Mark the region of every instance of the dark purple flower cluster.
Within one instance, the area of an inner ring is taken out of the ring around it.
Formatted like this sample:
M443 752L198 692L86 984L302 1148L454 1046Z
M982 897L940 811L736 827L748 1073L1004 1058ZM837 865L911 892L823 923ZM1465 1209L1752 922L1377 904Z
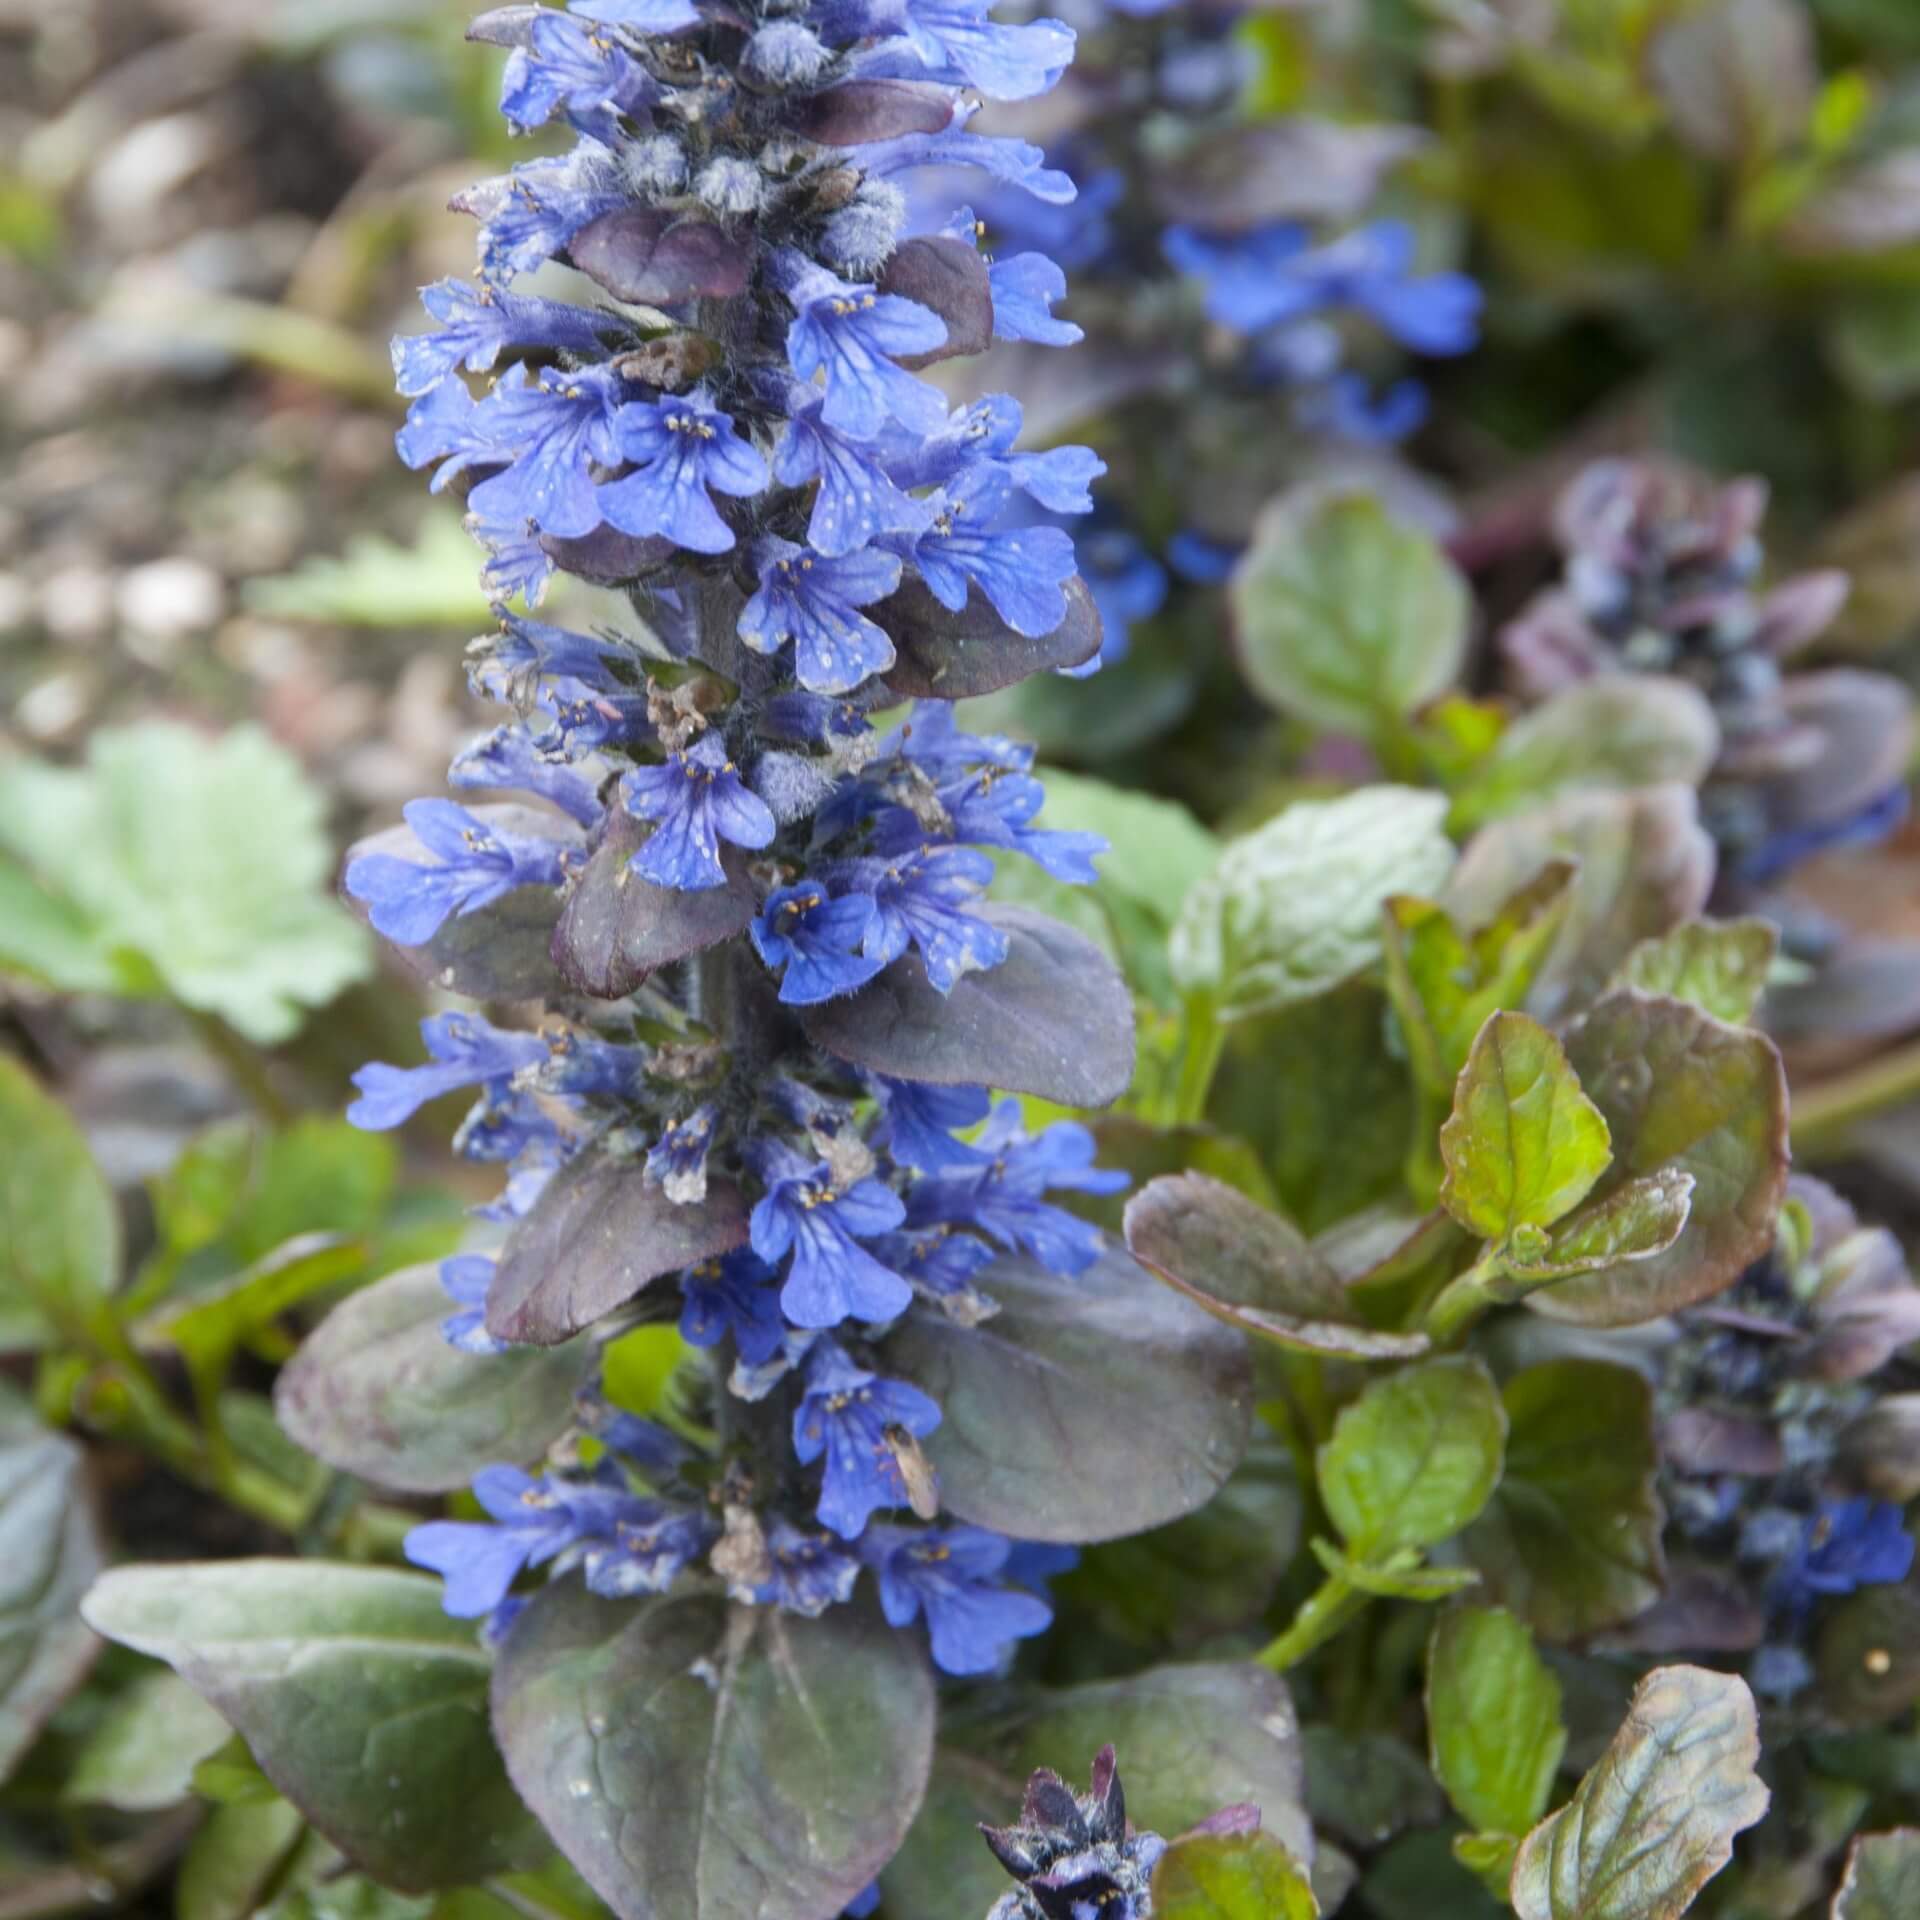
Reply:
M918 993L932 1028L970 980L1007 964L1013 933L982 901L997 858L1023 856L1062 881L1091 880L1094 837L1045 829L1029 748L960 730L947 700L1090 659L1100 631L1067 534L1035 517L1086 512L1100 462L1084 449L1021 450L1021 408L1004 395L953 408L923 370L999 338L1069 341L1048 311L1065 278L1038 250L984 258L972 216L916 229L903 182L956 167L1057 209L1074 189L1029 146L968 131L979 97L1025 98L1054 84L1074 46L1059 22L998 25L980 0L579 0L487 13L474 36L510 49L501 106L515 129L570 125L577 144L462 196L480 226L478 281L428 289L432 331L395 342L406 460L463 492L500 625L471 651L472 684L515 716L454 762L456 787L514 790L532 803L422 801L349 861L346 890L430 980L476 998L547 1003L539 1030L446 1012L424 1023L427 1064L363 1068L352 1120L385 1129L451 1091L476 1095L457 1144L506 1168L502 1252L447 1261L448 1339L470 1353L676 1312L685 1340L712 1357L707 1454L602 1408L586 1467L531 1474L495 1464L474 1481L488 1520L422 1526L408 1553L446 1576L449 1611L506 1620L522 1573L578 1569L600 1594L651 1593L704 1566L740 1599L814 1614L849 1597L865 1568L896 1627L923 1620L942 1669L981 1673L1048 1621L1046 1602L1006 1577L1012 1541L941 1517L939 1484L919 1445L943 1420L935 1399L885 1372L887 1333L913 1306L972 1326L995 1310L975 1276L1003 1250L1071 1276L1100 1257L1099 1235L1045 1196L1125 1184L1092 1168L1092 1137L1068 1123L1031 1135L972 1078L822 1037L805 1019L871 987L876 1034ZM635 631L575 633L531 616L557 572L628 593ZM584 1196L616 1190L620 1225L576 1233Z
M1595 462L1571 481L1553 509L1552 532L1564 556L1564 579L1538 595L1500 636L1509 676L1521 695L1537 699L1580 679L1618 671L1670 675L1692 683L1708 700L1721 733L1720 757L1702 794L1702 814L1721 852L1721 893L1728 905L1748 904L1817 852L1882 840L1903 818L1913 729L1909 694L1893 678L1840 667L1789 673L1786 665L1834 622L1848 599L1848 576L1835 570L1811 571L1766 587L1760 530L1769 496L1765 482L1749 477L1722 487L1672 462L1621 459Z
M1626 1630L1629 1641L1663 1648L1750 1655L1749 1676L1761 1693L1782 1698L1802 1691L1813 1678L1806 1647L1819 1605L1865 1586L1904 1581L1916 1550L1899 1503L1913 1491L1875 1436L1879 1408L1903 1408L1907 1398L1890 1392L1900 1351L1920 1335L1920 1297L1898 1243L1885 1229L1861 1228L1845 1201L1821 1183L1799 1176L1793 1184L1781 1246L1724 1293L1678 1318L1674 1338L1660 1349L1655 1385L1662 1419L1662 1494L1675 1547L1668 1597Z

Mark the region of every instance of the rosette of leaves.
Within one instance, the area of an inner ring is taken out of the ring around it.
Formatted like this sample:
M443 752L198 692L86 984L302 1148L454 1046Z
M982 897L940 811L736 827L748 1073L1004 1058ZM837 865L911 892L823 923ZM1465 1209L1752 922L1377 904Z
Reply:
M1091 659L1100 626L1067 533L1037 516L1085 511L1100 463L1083 448L1023 449L1018 402L999 394L952 408L922 370L1045 322L1062 276L1039 254L983 256L972 222L917 228L902 178L946 166L1063 207L1074 185L1024 143L969 132L978 97L1043 93L1073 51L1059 22L994 23L981 2L722 7L691 0L586 0L487 13L473 33L508 50L501 106L514 127L570 126L577 144L462 196L479 223L479 281L429 288L430 331L395 342L406 460L461 488L501 621L470 653L473 684L512 715L453 764L458 799L424 799L348 859L344 889L424 980L522 1014L438 1013L423 1026L427 1063L363 1068L350 1120L389 1129L448 1092L476 1095L457 1146L506 1170L491 1249L393 1276L341 1306L279 1380L287 1431L340 1469L419 1494L471 1486L479 1506L412 1531L406 1556L439 1575L279 1563L116 1574L89 1603L99 1630L170 1661L232 1721L269 1777L328 1839L378 1880L416 1891L518 1862L543 1832L622 1916L826 1920L866 1891L907 1835L935 1769L936 1677L998 1673L1051 1618L1043 1584L1065 1544L1124 1536L1186 1515L1223 1483L1247 1441L1252 1382L1242 1343L1047 1196L1123 1186L1072 1121L1029 1133L1007 1092L1096 1107L1125 1090L1134 1052L1128 992L1096 946L1039 913L982 899L995 859L1030 860L1058 882L1091 881L1098 838L1046 826L1030 748L958 727L950 702ZM602 1351L614 1335L662 1322L697 1352L651 1422L611 1405ZM631 625L572 633L531 611L556 569L627 593ZM516 285L535 269L581 297L563 302Z

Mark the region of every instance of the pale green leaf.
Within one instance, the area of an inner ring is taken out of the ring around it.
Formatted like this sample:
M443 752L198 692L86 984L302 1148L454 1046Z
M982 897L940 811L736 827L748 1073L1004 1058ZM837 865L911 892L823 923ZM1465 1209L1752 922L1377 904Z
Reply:
M1428 1648L1426 1705L1430 1754L1434 1771L1461 1817L1485 1834L1519 1836L1544 1812L1566 1743L1559 1682L1542 1661L1525 1626L1505 1609L1465 1607L1442 1613L1435 1625Z
M1250 1832L1224 1833L1195 1832L1174 1840L1156 1866L1152 1881L1152 1909L1156 1920L1317 1920L1320 1910L1305 1872L1276 1837L1258 1828Z
M1739 1026L1749 1021L1766 983L1779 938L1777 926L1764 919L1745 919L1732 921L1690 920L1665 935L1641 942L1626 956L1610 985L1685 1000L1720 1020Z
M1254 833L1229 843L1216 866L1187 893L1172 931L1169 956L1175 982L1183 991L1213 995L1224 1019L1240 1019L1316 997L1376 964L1381 954L1380 906L1391 893L1432 893L1451 870L1454 854L1443 828L1445 800L1436 794L1378 785L1326 802L1296 802Z
M1456 1220L1486 1241L1501 1241L1520 1228L1551 1226L1576 1207L1605 1172L1611 1157L1609 1129L1599 1110L1584 1092L1557 1038L1520 1012L1491 1014L1476 1039L1455 1089L1453 1112L1440 1131L1440 1151L1447 1170L1441 1200Z

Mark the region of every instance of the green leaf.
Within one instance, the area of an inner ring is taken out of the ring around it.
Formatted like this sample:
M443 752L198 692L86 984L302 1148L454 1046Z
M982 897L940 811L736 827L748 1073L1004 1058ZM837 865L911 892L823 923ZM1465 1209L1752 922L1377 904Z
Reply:
M1151 1895L1155 1920L1317 1920L1320 1910L1303 1871L1276 1837L1258 1829L1243 1833L1194 1832L1173 1841L1153 1872Z
M991 894L1035 906L1086 932L1085 908L1092 905L1096 936L1119 960L1131 984L1157 1005L1170 1010L1178 1000L1166 956L1167 935L1184 894L1218 859L1222 841L1178 802L1048 767L1046 774L1045 829L1098 832L1109 842L1109 851L1097 861L1099 878L1091 889L1054 881L1022 858L1001 859Z
M1734 1836L1762 1818L1770 1797L1754 1771L1760 1746L1753 1700L1744 1681L1697 1667L1677 1666L1653 1670L1637 1687L1626 1723L1567 1803L1528 1834L1515 1861L1510 1896L1520 1920L1673 1920L1691 1906L1700 1889L1731 1857Z
M1581 1085L1606 1117L1615 1157L1593 1196L1604 1202L1629 1183L1657 1173L1689 1173L1695 1181L1686 1227L1666 1251L1619 1261L1528 1295L1528 1306L1552 1317L1600 1327L1633 1324L1694 1304L1720 1291L1770 1248L1787 1178L1787 1093L1780 1057L1765 1036L1721 1023L1684 1002L1619 992L1608 995L1569 1032L1566 1052Z
M1455 684L1464 663L1470 607L1467 584L1430 535L1395 520L1373 498L1352 495L1314 500L1304 511L1272 515L1233 579L1231 593L1243 667L1256 692L1269 703L1322 729L1372 739L1390 737L1397 723Z
M718 1920L748 1912L767 1920L817 1920L853 1899L895 1852L920 1801L931 1765L935 1690L917 1634L899 1633L854 1607L835 1607L817 1619L692 1593L625 1604L601 1601L572 1580L550 1583L530 1603L503 1646L494 1689L494 1721L516 1785L563 1850L622 1920Z
M221 1805L253 1805L280 1798L272 1783L260 1769L244 1739L235 1734L193 1768L191 1782L194 1792Z
M1512 1920L1504 1899L1490 1895L1471 1867L1461 1861L1446 1832L1431 1827L1401 1836L1370 1862L1360 1889L1369 1920Z
M1631 949L1609 985L1682 1000L1731 1025L1747 1024L1765 986L1779 939L1778 928L1769 920L1745 919L1730 921L1693 920Z
M1920 1828L1906 1828L1859 1836L1849 1851L1844 1876L1833 1902L1832 1920L1908 1920L1920 1911Z
M326 892L335 857L324 828L324 799L291 756L254 727L211 738L179 725L149 723L92 735L85 768L55 768L21 758L0 765L0 847L22 862L87 925L101 955L130 955L153 986L195 1010L216 1014L258 1044L275 1044L294 1033L306 1008L322 1004L370 971L373 951L366 935Z
M1415 1357L1427 1349L1426 1336L1376 1331L1360 1322L1338 1278L1291 1223L1218 1181L1191 1172L1154 1180L1129 1200L1124 1216L1128 1249L1151 1271L1218 1318L1254 1336L1297 1351L1365 1360Z
M244 595L250 608L271 617L386 629L467 628L484 624L490 615L487 598L478 583L476 551L456 516L436 511L423 518L415 543L408 547L374 533L351 536L340 556L308 556L294 572L249 582Z
M110 1806L126 1812L153 1812L177 1805L192 1796L197 1767L230 1740L230 1728L220 1715L174 1673L162 1669L145 1671L118 1696L75 1754L60 1796L69 1804Z
M1327 802L1296 802L1254 833L1229 843L1214 869L1188 891L1172 931L1169 956L1175 982L1185 992L1212 995L1222 1019L1237 1020L1316 997L1377 963L1381 950L1379 907L1391 893L1432 893L1453 866L1453 848L1443 829L1444 801L1439 795L1398 787L1377 785Z
M366 1261L362 1244L325 1234L300 1235L217 1286L200 1289L155 1311L135 1329L143 1345L167 1344L177 1348L204 1377L222 1377L235 1349L284 1313L315 1294L338 1286L360 1274Z
M400 1155L391 1137L367 1132L331 1115L307 1115L265 1137L253 1187L226 1227L234 1252L242 1263L258 1261L296 1236L317 1231L370 1238L386 1223L397 1180Z
M1696 796L1685 786L1668 785L1629 793L1585 792L1494 823L1477 833L1463 853L1442 898L1450 911L1466 925L1480 924L1557 860L1577 865L1564 922L1529 991L1524 1010L1543 1020L1556 1021L1594 998L1636 942L1665 933L1704 908L1716 868L1714 844L1699 822Z
M1082 1549L1078 1566L1052 1583L1058 1603L1127 1645L1160 1649L1190 1646L1249 1624L1264 1614L1298 1548L1303 1502L1292 1453L1258 1426L1247 1454L1219 1494L1197 1511L1167 1526Z
M554 1348L518 1347L497 1355L470 1355L451 1346L439 1329L454 1309L434 1267L419 1267L389 1276L343 1301L308 1339L275 1383L275 1406L286 1432L328 1464L385 1486L418 1493L449 1490L467 1484L476 1461L534 1462L570 1423L574 1394L595 1362L590 1342L573 1342Z
M943 1721L941 1746L925 1804L905 1844L882 1876L887 1912L908 1916L983 1915L1010 1884L979 1838L978 1823L1004 1824L1020 1807L1028 1775L1038 1766L1080 1776L1101 1747L1111 1742L1118 1752L1129 1814L1138 1828L1176 1835L1229 1804L1252 1803L1269 1831L1299 1860L1311 1857L1315 1844L1305 1808L1299 1726L1280 1676L1244 1662L1220 1662L1160 1666L1129 1677L1058 1690L1024 1689L1010 1698L960 1697Z
M1321 1495L1329 1515L1355 1557L1377 1561L1403 1547L1424 1547L1450 1537L1478 1515L1500 1478L1507 1419L1488 1373L1476 1359L1452 1358L1425 1362L1374 1382L1340 1413L1329 1440L1319 1449L1316 1464Z
M112 993L129 990L123 971L97 941L90 921L75 906L38 882L22 865L0 855L0 971L23 973L58 991L70 993Z
M1695 786L1712 767L1719 748L1719 730L1706 698L1682 681L1647 675L1617 675L1584 680L1555 694L1511 723L1454 803L1449 824L1459 833L1581 789L1634 789L1671 781Z
M529 1858L538 1843L486 1733L485 1704L490 1661L470 1625L444 1615L439 1581L409 1573L304 1560L259 1559L115 1568L94 1585L81 1610L96 1631L167 1662L242 1734L268 1778L351 1860L403 1892L459 1883Z
M78 1445L42 1427L8 1389L0 1389L0 1781L10 1774L49 1717L83 1681L98 1645L75 1611L80 1597L98 1572L104 1557L85 1476L85 1458ZM38 1144L23 1136L9 1136L8 1161Z
M1502 1831L1453 1835L1452 1852L1455 1859L1475 1875L1493 1896L1504 1901L1519 1843L1517 1835Z
M175 1920L251 1920L306 1828L300 1812L284 1800L273 1799L259 1804L219 1806L195 1835L183 1859L175 1888Z
M1371 1851L1405 1827L1424 1827L1445 1817L1445 1803L1423 1759L1404 1741L1387 1733L1348 1734L1327 1723L1305 1727L1301 1736L1306 1758L1307 1802L1315 1829L1331 1831L1357 1847Z
M1383 907L1383 942L1387 990L1399 1020L1415 1075L1429 1092L1449 1097L1484 1021L1497 1010L1521 1008L1571 906L1572 866L1554 861L1503 905L1488 924L1469 934L1438 904L1401 895L1388 898Z
M1611 1156L1607 1122L1584 1092L1557 1038L1521 1013L1491 1014L1476 1039L1456 1088L1452 1113L1440 1132L1440 1151L1447 1170L1440 1198L1453 1217L1485 1241L1503 1241L1518 1228L1551 1226L1579 1204L1607 1169Z
M1621 1262L1648 1258L1671 1248L1688 1222L1696 1180L1692 1173L1669 1166L1626 1184L1603 1199L1589 1203L1551 1229L1543 1250L1531 1256L1510 1248L1502 1263L1506 1274L1524 1282L1552 1282Z
M1665 1570L1661 1547L1663 1515L1656 1491L1657 1457L1651 1390L1638 1371L1596 1360L1564 1359L1527 1369L1510 1378L1502 1395L1509 1424L1504 1474L1487 1508L1462 1536L1465 1557L1482 1573L1490 1598L1510 1608L1540 1636L1553 1642L1581 1638L1634 1617L1660 1598Z
M1544 1813L1566 1743L1559 1683L1542 1661L1525 1626L1502 1608L1462 1607L1445 1612L1437 1619L1428 1647L1426 1703L1430 1757L1434 1771L1461 1817L1484 1834L1519 1836Z
M8 1143L0 1168L0 1352L30 1350L52 1344L61 1325L97 1309L117 1283L122 1259L119 1215L111 1193L81 1133L62 1106L46 1094L18 1063L0 1056L0 1138Z

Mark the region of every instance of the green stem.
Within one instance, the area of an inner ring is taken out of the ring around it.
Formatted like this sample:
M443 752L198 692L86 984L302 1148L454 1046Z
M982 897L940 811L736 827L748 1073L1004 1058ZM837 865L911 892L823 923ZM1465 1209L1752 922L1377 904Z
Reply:
M1433 1302L1425 1317L1424 1329L1436 1346L1452 1345L1498 1301L1494 1289L1502 1274L1502 1258L1489 1246L1470 1268L1450 1282Z
M1226 1026L1218 1019L1211 994L1201 993L1192 994L1186 1002L1187 1029L1174 1096L1173 1125L1194 1125L1204 1120L1207 1103L1226 1041Z
M276 1128L287 1126L296 1116L294 1110L274 1084L264 1054L216 1015L187 1008L188 1016L196 1032L264 1120Z
M1329 1576L1297 1611L1291 1624L1258 1655L1259 1662L1275 1671L1287 1671L1331 1639L1366 1607L1369 1597L1338 1576Z
M1792 1146L1797 1158L1837 1153L1844 1145L1849 1131L1861 1120L1920 1096L1920 1042L1912 1042L1856 1069L1836 1075L1793 1095L1790 1117Z

